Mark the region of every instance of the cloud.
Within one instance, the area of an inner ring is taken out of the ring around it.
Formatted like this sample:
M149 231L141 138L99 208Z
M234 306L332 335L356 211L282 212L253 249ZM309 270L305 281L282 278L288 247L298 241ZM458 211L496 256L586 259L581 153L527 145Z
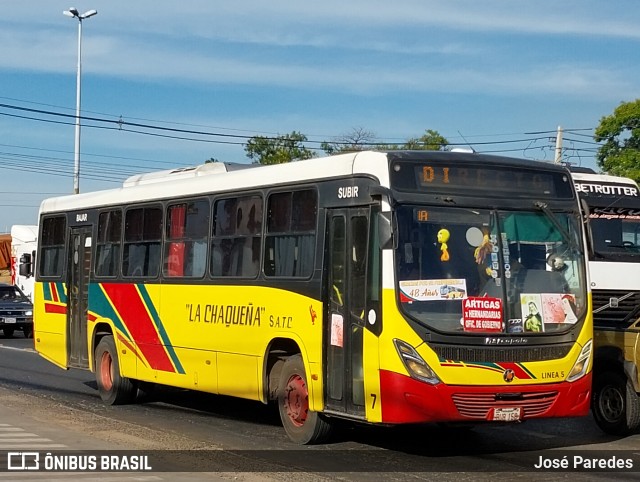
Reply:
M383 1L379 0L327 0L311 4L292 0L273 2L249 0L238 2L191 0L186 3L161 3L150 0L137 0L134 4L120 0L95 0L92 4L100 14L84 22L83 71L125 79L210 83L229 83L306 88L343 89L353 93L370 94L401 88L416 91L472 92L479 87L508 92L563 92L572 85L571 93L594 93L597 89L596 80L604 83L599 90L618 88L630 91L625 70L615 73L587 65L575 65L571 71L560 65L563 76L555 75L558 67L545 58L526 62L521 49L536 50L532 36L580 36L640 39L635 15L620 15L625 8L634 13L632 0L620 0L615 9L594 0L520 2L461 0L450 2L422 0ZM59 0L33 0L31 7L39 15L27 18L17 9L7 9L0 24L0 68L38 72L73 73L76 65L75 32L71 20L61 15L67 4ZM512 70L497 77L495 67L482 63L488 57ZM518 49L518 36L527 36L527 43ZM561 52L562 44L552 47Z
M545 62L497 67L471 57L461 66L452 61L416 63L402 63L386 69L384 57L380 64L372 59L353 58L350 62L349 55L342 53L340 59L328 59L329 66L315 58L292 59L270 54L259 56L238 55L218 43L208 44L209 48L187 49L183 44L159 43L143 38L138 41L95 33L83 40L83 73L137 81L191 83L206 85L226 84L281 87L305 90L321 89L370 96L398 91L413 92L488 93L496 95L549 94L572 96L594 96L619 99L636 95L635 86L628 79L634 75L623 67L616 69L600 65L597 60L591 63ZM3 53L0 57L0 66L5 69L74 74L76 66L76 50L49 47L68 44L72 38L57 31L13 32L2 30L0 36ZM428 46L408 47L404 51L432 59ZM394 51L393 45L380 40L376 49L383 51ZM465 48L451 48L459 53Z
M127 56L118 56L105 53L105 58L95 57L89 68L95 73L163 82L169 79L180 83L191 82L210 85L225 84L282 87L312 91L317 89L370 96L388 94L399 91L420 93L425 92L473 93L480 92L496 95L541 94L554 94L573 97L588 96L617 99L634 96L637 92L632 73L622 67L615 69L593 62L552 61L497 69L479 62L463 66L452 64L413 64L396 66L387 69L382 65L364 63L355 67L351 64L326 66L312 63L292 63L285 60L247 60L213 53L207 56L201 53L167 50L150 52L142 46L132 46L127 51ZM109 46L116 52L122 50L124 46L116 43Z
M101 15L108 15L107 21L120 30L153 32L160 35L192 35L204 38L224 37L232 41L259 40L281 43L302 34L314 38L322 38L323 32L334 30L369 32L373 36L381 29L405 29L417 26L429 28L445 28L450 31L475 31L517 34L522 33L640 38L634 17L635 0L619 0L613 5L606 5L598 0L576 0L560 2L553 0L541 0L534 2L510 2L503 0L458 0L454 2L443 2L439 0L401 0L394 2L383 0L328 0L313 3L288 0L269 2L262 0L246 0L239 2L191 0L187 3L164 3L160 5L154 0L137 0L134 4L120 0L94 1ZM33 3L49 6L38 11L53 10L50 1L38 0Z

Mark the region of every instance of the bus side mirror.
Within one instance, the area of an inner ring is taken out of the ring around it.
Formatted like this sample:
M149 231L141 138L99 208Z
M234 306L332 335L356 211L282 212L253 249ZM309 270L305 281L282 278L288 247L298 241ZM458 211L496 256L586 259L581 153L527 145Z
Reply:
M28 277L33 275L32 263L32 259L31 254L25 253L21 255L19 261L20 263L19 268L19 272L20 276Z
M589 206L587 202L584 198L580 197L580 204L582 215L583 222L587 223L589 222L590 214L590 210Z
M378 230L379 244L381 249L389 249L393 248L393 234L391 216L391 212L380 212L378 215Z
M584 198L580 198L580 204L585 235L586 236L588 252L591 259L595 254L595 249L593 241L591 225L590 220L590 210L588 204Z

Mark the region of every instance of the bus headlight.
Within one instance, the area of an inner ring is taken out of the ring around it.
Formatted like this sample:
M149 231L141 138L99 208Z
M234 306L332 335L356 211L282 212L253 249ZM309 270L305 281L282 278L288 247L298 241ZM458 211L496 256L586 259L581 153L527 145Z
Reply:
M404 365L411 377L430 384L436 384L441 382L435 373L411 345L398 339L394 339L393 341L397 351Z
M589 340L583 347L578 358L577 359L567 378L567 381L571 382L576 380L584 376L587 370L591 358L592 350L592 340Z

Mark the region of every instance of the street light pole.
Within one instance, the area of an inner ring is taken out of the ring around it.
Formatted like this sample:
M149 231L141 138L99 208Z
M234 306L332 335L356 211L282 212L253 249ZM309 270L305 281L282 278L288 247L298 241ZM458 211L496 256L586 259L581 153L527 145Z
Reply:
M81 53L82 31L82 20L98 14L97 10L90 10L81 15L75 7L72 7L68 10L63 11L64 15L78 19L77 64L76 107L75 139L74 158L74 194L79 194L80 158L80 127L81 105Z

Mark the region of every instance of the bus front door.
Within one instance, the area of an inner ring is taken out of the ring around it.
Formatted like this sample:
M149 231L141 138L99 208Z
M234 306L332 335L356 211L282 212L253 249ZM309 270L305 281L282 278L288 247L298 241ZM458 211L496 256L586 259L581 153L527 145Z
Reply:
M328 301L325 307L326 318L325 341L325 398L327 410L346 414L360 418L364 416L363 336L366 301L366 277L368 256L369 208L330 209L327 221L328 229L328 252L327 281Z
M88 289L91 260L91 228L87 227L71 228L70 242L71 242L69 273L68 306L69 306L67 322L67 339L68 367L88 368L87 322L88 308Z

